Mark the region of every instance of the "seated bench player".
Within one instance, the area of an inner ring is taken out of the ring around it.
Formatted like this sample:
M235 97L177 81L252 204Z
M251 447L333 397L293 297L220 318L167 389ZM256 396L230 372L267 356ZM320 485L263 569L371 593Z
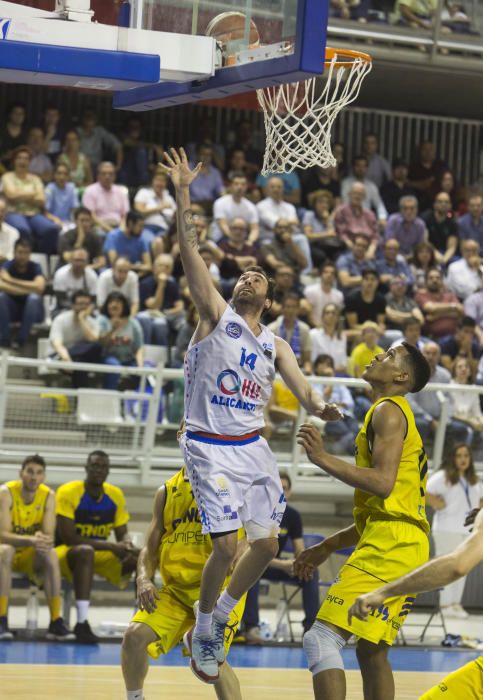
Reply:
M146 537L146 543L139 556L137 582L138 597L140 609L134 616L125 634L122 647L122 664L127 700L144 700L143 685L148 669L148 653L153 659L167 653L185 636L190 647L189 631L195 623L194 606L198 598L203 567L212 549L211 535L202 534L200 515L185 468L184 466L160 488L155 497L152 518ZM240 686L233 670L226 661L220 666L219 678L214 685L217 697L221 700L241 700ZM225 630L225 653L227 654L243 612L245 601L244 595L232 612ZM158 566L164 586L159 591L153 582L155 571ZM241 538L244 532L239 530L238 557L247 541Z
M55 493L44 483L46 467L44 459L38 455L25 457L20 470L20 478L3 484L0 488L0 642L14 639L14 633L9 629L7 614L12 572L25 574L34 584L43 585L50 612L50 622L47 632L46 639L54 641L68 641L74 639L74 635L69 631L60 615L61 604L60 589L61 581L59 563L54 548L55 520Z
M136 567L139 551L132 545L127 528L129 514L126 508L124 495L120 488L106 482L109 472L109 457L104 451L96 450L87 455L86 480L69 482L60 486L57 491L57 534L61 544L56 547L62 574L68 581L73 582L76 600L77 620L74 631L78 643L93 644L99 641L92 631L88 622L88 613L93 576L97 574L120 588L126 587ZM108 540L112 530L115 535L115 541Z

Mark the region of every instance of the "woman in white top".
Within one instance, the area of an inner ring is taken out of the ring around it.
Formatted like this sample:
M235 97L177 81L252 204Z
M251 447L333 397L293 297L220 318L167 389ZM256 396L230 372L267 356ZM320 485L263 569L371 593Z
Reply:
M453 404L453 418L458 420L470 426L473 440L473 431L479 432L483 430L483 416L480 405L480 395L475 392L470 392L466 390L465 385L472 384L471 378L472 372L471 366L468 358L457 356L454 362L453 367L451 384L463 385L460 390L451 391L451 396Z
M310 336L312 343L312 348L311 359L313 363L319 355L325 354L330 355L334 361L336 374L340 375L342 374L347 376L347 365L348 361L347 348L347 340L344 334L340 329L340 307L333 303L329 303L324 306L322 313L322 323L321 328L315 328L310 331Z
M440 470L430 476L427 483L427 502L435 511L432 527L436 555L440 556L453 550L467 538L468 534L464 527L465 515L474 508L483 507L483 487L475 472L471 448L466 445L458 445L453 448L451 455ZM469 617L461 605L465 582L464 577L445 587L440 594L440 604L445 614L454 617L464 618Z

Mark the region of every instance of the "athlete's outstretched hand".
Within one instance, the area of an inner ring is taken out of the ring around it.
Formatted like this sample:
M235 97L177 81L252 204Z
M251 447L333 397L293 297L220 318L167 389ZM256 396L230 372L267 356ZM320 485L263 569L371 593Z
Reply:
M317 567L327 559L330 553L323 547L323 543L321 543L306 549L297 556L294 562L293 568L295 576L304 581L309 581L312 577Z
M343 418L343 414L339 407L334 403L326 403L324 408L315 410L314 415L321 419L325 421L335 421L339 420Z
M137 582L138 604L140 609L152 614L156 609L157 605L157 601L159 598L156 587L150 579L138 579Z
M297 441L305 450L308 458L313 462L319 466L322 466L323 459L325 455L323 440L319 430L312 423L302 423L297 434Z
M386 597L381 591L381 589L378 589L369 593L359 596L348 611L348 621L351 625L352 616L363 621L366 621L369 614L374 610L378 608L383 604Z
M199 163L191 170L187 158L184 148L180 147L178 151L172 148L165 152L164 156L167 164L159 163L159 166L171 179L175 188L188 187L198 174L203 164Z

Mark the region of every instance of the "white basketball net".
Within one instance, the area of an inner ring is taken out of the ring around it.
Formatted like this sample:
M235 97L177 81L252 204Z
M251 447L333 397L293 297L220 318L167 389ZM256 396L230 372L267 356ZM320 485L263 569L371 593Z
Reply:
M345 59L335 54L324 76L326 83L322 90L318 89L318 76L296 83L290 83L273 86L257 90L258 101L263 110L266 135L266 142L262 174L291 172L296 168L306 169L315 166L328 167L337 165L331 150L331 132L333 123L340 111L357 98L363 81L372 68L372 62L357 58L341 66L334 65Z

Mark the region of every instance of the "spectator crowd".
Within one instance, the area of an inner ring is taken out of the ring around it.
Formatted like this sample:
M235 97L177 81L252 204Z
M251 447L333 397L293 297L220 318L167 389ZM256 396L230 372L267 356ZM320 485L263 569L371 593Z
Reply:
M321 376L359 376L376 355L402 337L422 348L433 369L432 381L457 384L483 383L483 266L483 197L479 188L462 188L430 140L419 144L413 163L396 159L391 165L379 151L377 134L365 134L360 154L346 163L343 144L334 144L337 166L265 177L260 174L261 158L246 122L239 123L231 151L216 141L209 123L200 124L200 141L186 144L190 159L203 165L191 188L193 216L201 254L219 291L228 301L237 278L248 265L261 264L276 280L275 300L262 320L289 342L304 372ZM0 345L27 353L32 332L49 332L52 358L138 368L146 362L145 346L163 346L171 366L180 367L197 319L184 277L176 237L176 203L164 173L157 166L164 148L144 141L140 119L130 116L119 138L99 123L94 109L86 108L76 129L65 123L59 108L49 105L38 122L31 126L23 104L10 105L0 139ZM455 440L469 444L478 440L483 422L477 395L462 390L448 393L450 408L449 430ZM371 400L364 391L337 391L320 380L326 398L339 402L345 415L345 435L353 435ZM277 383L267 412L267 433L293 423L299 406L286 387ZM411 397L422 439L433 437L441 408L435 393ZM90 380L84 371L71 374L73 386L84 387ZM108 373L103 387L116 390L120 375ZM351 441L334 433L333 440L345 446Z

